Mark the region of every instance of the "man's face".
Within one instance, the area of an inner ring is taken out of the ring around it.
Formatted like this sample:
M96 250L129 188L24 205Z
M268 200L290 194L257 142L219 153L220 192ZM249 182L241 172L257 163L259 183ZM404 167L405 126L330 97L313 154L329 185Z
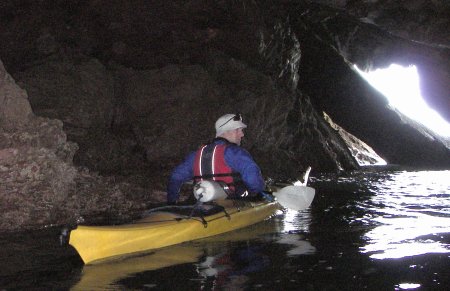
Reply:
M229 141L238 145L242 144L241 143L241 141L244 136L243 128L239 128L237 129L231 130L224 133L225 134L221 135Z

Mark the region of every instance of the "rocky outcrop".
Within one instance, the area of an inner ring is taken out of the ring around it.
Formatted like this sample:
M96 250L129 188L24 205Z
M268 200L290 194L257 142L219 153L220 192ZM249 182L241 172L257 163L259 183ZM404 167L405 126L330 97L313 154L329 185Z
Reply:
M386 165L386 161L383 160L372 148L362 141L335 123L333 121L325 112L324 114L325 120L329 123L334 130L339 134L348 146L349 150L351 151L352 155L357 161L360 166L385 165Z
M154 190L153 195L148 196L147 188L140 183L112 178L102 177L83 168L78 168L73 165L74 155L78 148L77 144L68 141L61 120L35 116L31 109L26 92L16 84L14 80L6 71L0 61L0 223L0 231L41 227L52 224L73 223L85 216L94 213L119 213L133 209L144 209L147 203L164 200L164 194ZM147 183L158 185L155 181L150 179Z
M28 91L29 100L36 115L62 120L69 140L76 142L81 149L75 153L75 161L83 160L82 165L88 166L92 170L97 170L104 164L104 160L110 161L111 165L117 165L113 162L118 158L111 154L111 144L119 146L112 140L108 142L108 131L113 121L114 109L114 82L112 74L98 60L80 55L76 58L69 58L64 55L55 54L36 65L15 75L19 85ZM95 156L91 153L95 151Z
M255 154L267 176L285 176L289 173L298 173L309 165L321 170L332 170L358 167L344 145L328 127L321 117L317 115L308 98L279 86L268 77L238 61L231 61L223 54L210 55L211 62L200 65L172 65L152 70L136 70L115 65L106 71L100 66L94 67L67 63L66 59L59 63L54 60L29 69L16 75L20 82L30 93L30 101L36 114L63 120L69 138L81 146L75 157L75 163L103 173L139 173L149 165L159 165L160 172L168 172L167 166L180 161L182 157L202 143L209 142L214 136L214 123L217 117L227 112L241 112L249 124L246 146ZM95 81L99 82L93 95L89 95L91 91L74 88L72 79L78 80L77 86L88 89ZM110 76L114 76L114 85L103 86ZM107 121L98 117L111 116ZM112 97L110 87L115 87ZM87 76L84 80L78 76ZM50 82L57 79L61 82Z
M42 225L51 221L51 217L57 207L68 197L69 189L73 184L76 171L72 164L72 159L77 147L74 143L67 142L65 134L62 129L63 122L34 116L24 90L17 86L11 77L5 70L0 61L0 180L1 220L0 229L11 229L24 227L28 224Z
M448 32L446 29L450 23L448 16L448 12L450 8L450 3L445 0L415 0L407 1L385 0L352 1L350 0L314 0L309 1L336 8L347 13L360 21L373 24L390 33L397 37L431 45L449 45Z

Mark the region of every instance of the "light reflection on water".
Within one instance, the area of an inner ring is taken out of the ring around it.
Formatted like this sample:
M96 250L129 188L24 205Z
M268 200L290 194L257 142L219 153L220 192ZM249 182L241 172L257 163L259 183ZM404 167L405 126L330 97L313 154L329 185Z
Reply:
M381 290L412 290L428 286L436 286L445 281L442 269L426 273L425 278L411 277L404 275L413 272L418 275L427 266L415 260L413 265L407 261L397 274L390 269L393 264L388 260L438 253L450 253L448 238L450 231L449 192L450 171L434 172L399 172L357 173L331 180L322 179L330 188L326 191L321 189L311 209L299 212L287 210L278 213L271 219L251 227L227 234L160 250L146 256L105 266L85 266L81 280L72 290L92 290L92 287L119 289L159 288L164 289L240 290L261 288L298 287L300 282L319 289L334 288L337 280L344 289L364 289L368 286L377 287ZM354 231L354 224L361 225L361 234ZM381 268L374 261L386 262L386 266ZM99 278L106 278L99 285ZM321 181L316 181L319 189Z
M398 285L398 288L394 289L397 290L410 290L419 288L421 286L420 284L408 283L403 283Z
M311 219L311 214L309 210L297 211L290 210L286 210L282 222L282 227L281 229L282 233L276 241L276 243L289 245L291 248L285 252L287 256L295 256L311 254L315 253L316 249L309 241L305 240L297 233L305 233L309 232L309 226Z
M72 248L62 248L57 245L59 230L53 229L28 233L0 235L0 260L8 268L0 268L0 289L10 290L144 290L153 289L166 290L300 290L335 290L444 290L450 283L448 268L450 261L450 171L430 172L389 172L376 169L342 174L338 176L330 174L312 178L310 185L316 189L316 197L311 208L301 212L287 211L280 212L270 219L247 228L215 237L174 246L133 257L104 264L83 266Z
M292 211L279 211L270 219L252 226L225 234L156 250L149 253L96 265L87 265L83 267L82 275L78 283L71 288L71 290L118 290L127 289L138 281L135 277L153 270L157 275L146 277L146 288L152 288L156 287L165 289L161 275L171 268L180 268L184 265L189 264L195 268L190 278L184 278L189 286L200 286L209 290L212 285L232 290L243 290L247 284L249 274L256 273L270 266L271 260L266 252L266 244L276 243L284 246L287 256L297 257L301 255L310 255L315 253L317 249L306 240L303 234L309 227L303 223L310 220L309 210L300 212ZM179 290L189 289L188 287L184 287ZM124 283L128 280L132 283Z
M284 216L282 227L282 231L285 232L294 232L292 231L299 232L308 232L309 230L309 224L311 220L311 215L309 210L297 211L295 211L287 209Z
M375 192L369 203L372 211L377 213L376 217L372 218L372 222L377 222L377 226L366 234L367 244L361 248L361 252L369 254L371 258L377 259L398 258L430 253L450 253L450 245L444 242L441 234L450 233L450 171L433 171L423 172L402 172L389 174L386 178L370 183Z

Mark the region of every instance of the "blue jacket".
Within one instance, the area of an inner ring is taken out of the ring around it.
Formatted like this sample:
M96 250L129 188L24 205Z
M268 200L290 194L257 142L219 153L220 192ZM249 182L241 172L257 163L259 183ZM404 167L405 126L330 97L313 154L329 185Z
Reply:
M224 154L226 163L232 170L241 174L242 181L244 182L250 194L256 195L265 189L265 183L259 167L248 152L241 147L230 142L229 145L226 149ZM189 154L184 161L173 170L170 177L167 190L167 202L172 203L178 200L180 189L183 183L192 179L194 175L194 162L196 154L196 151ZM219 144L228 143L225 139L217 138L212 143Z

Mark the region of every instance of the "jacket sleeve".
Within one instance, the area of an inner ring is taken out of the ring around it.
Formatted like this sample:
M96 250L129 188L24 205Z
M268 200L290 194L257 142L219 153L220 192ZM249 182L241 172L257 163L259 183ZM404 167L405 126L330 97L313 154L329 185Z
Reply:
M179 197L179 192L182 184L189 180L193 178L193 165L195 157L195 152L193 152L187 156L186 159L173 170L170 176L168 185L167 190L167 203L173 203L177 201Z
M228 165L235 171L240 173L243 181L251 194L255 195L259 193L265 189L265 183L263 178L259 167L253 159L251 155L244 149L238 146L229 146L225 151L225 159Z

